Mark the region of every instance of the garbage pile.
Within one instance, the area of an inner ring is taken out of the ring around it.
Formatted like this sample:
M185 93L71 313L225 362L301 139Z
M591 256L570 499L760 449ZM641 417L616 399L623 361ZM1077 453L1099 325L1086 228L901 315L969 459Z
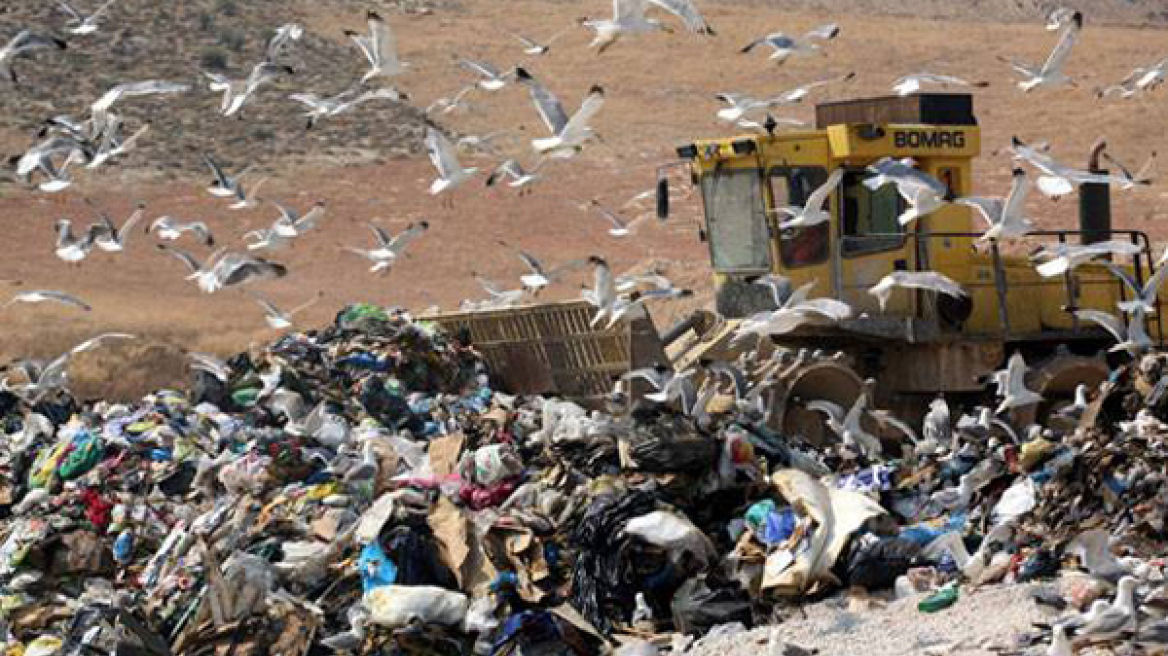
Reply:
M674 409L670 394L631 401L615 392L605 411L554 398L518 398L493 389L483 360L463 335L447 335L401 311L355 304L322 331L290 334L217 367L202 366L190 391L162 390L134 404L80 401L60 387L22 398L9 381L0 393L0 514L0 638L20 654L524 654L681 653L703 635L776 621L791 607L844 590L918 597L921 612L937 612L960 601L959 589L999 582L1055 581L1044 596L1081 608L1104 602L1116 584L1144 593L1162 586L1165 502L1166 358L1157 354L1118 369L1097 391L1058 411L1047 426L1018 427L986 408L952 422L947 403L936 400L919 437L910 427L898 444L857 433L865 424L845 419L841 444L819 448L775 431L741 398L699 421ZM1027 640L1069 640L1074 628L1059 624ZM1134 619L1104 639L1132 638ZM705 388L726 394L712 374ZM879 449L857 448L873 438Z

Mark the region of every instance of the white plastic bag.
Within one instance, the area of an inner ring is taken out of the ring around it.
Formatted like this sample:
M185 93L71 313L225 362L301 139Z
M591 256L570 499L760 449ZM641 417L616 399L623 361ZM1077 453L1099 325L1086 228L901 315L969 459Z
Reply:
M371 612L370 621L374 624L388 628L402 628L417 620L424 624L448 626L458 626L463 623L468 611L469 601L466 595L432 586L416 586L390 585L376 588L368 592L365 596L364 602Z
M707 565L711 557L715 555L715 550L709 539L688 519L673 513L662 511L655 511L632 519L626 524L625 532L653 545L670 551L671 558L676 562L682 553L688 553L697 558L703 568Z

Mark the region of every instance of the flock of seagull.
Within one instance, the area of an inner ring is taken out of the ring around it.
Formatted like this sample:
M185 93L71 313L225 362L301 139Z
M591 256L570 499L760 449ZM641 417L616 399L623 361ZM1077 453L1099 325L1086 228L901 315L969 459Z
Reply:
M207 294L285 276L288 268L261 255L283 249L320 227L327 206L321 201L302 211L263 199L258 193L267 179L257 177L252 166L229 172L209 152L203 158L215 181L205 190L232 210L254 209L269 201L280 213L270 226L246 233L242 252L223 246L201 258L171 242L191 240L211 249L217 242L208 224L165 215L146 222L142 205L119 226L104 212L82 231L65 218L56 223L56 257L76 266L95 248L112 253L125 252L129 235L141 224L160 241L156 249L180 261L196 287ZM1022 237L1033 228L1024 206L1031 183L1024 165L1039 171L1034 186L1047 197L1060 198L1086 182L1104 182L1123 190L1149 184L1155 152L1136 173L1111 159L1120 173L1102 174L1072 168L1051 158L1048 144L1026 144L1016 138L1009 148L1015 161L1012 186L1005 197L954 197L947 185L918 169L912 159L886 159L869 166L864 185L874 190L893 185L908 207L898 220L906 226L953 202L972 207L987 223L979 245ZM573 159L602 136L591 125L607 100L604 87L593 85L573 112L531 71L530 61L547 55L564 30L542 41L514 34L528 61L503 70L488 62L459 59L459 67L475 76L472 83L428 106L426 113L444 115L463 107L470 92L493 94L513 84L526 92L547 133L531 140L532 164L510 157L491 169L485 185L505 184L523 196L544 179L549 163ZM120 105L145 97L166 98L193 92L191 83L146 79L116 85L90 105L88 117L54 116L46 119L34 145L12 162L18 179L49 194L71 187L70 167L80 164L90 169L111 165L130 153L150 128L146 124L131 131L117 111ZM595 255L551 268L527 251L514 249L527 269L516 289L505 289L475 273L487 298L463 303L466 309L504 308L544 289L583 265L593 267L593 286L581 295L596 308L592 325L611 328L648 301L689 296L659 273L614 275L605 259ZM396 38L388 22L370 10L365 32L346 31L368 68L341 94L329 97L306 92L288 96L305 107L306 129L373 101L401 102L409 97L384 81L408 74L412 66L399 58ZM600 53L642 34L672 30L667 21L650 15L656 9L672 15L691 33L713 37L715 32L691 0L614 0L612 18L581 18L577 25L596 34L590 46ZM291 22L277 27L248 75L240 80L204 70L208 91L223 95L218 111L225 117L242 116L274 81L294 73L281 59L305 36L304 27ZM776 309L746 318L739 335L781 335L809 322L846 320L854 310L838 300L809 298L809 288L792 289L775 275L757 281L775 289ZM715 97L727 105L715 113L719 120L747 129L771 131L800 123L772 115L773 110L801 103L819 88L850 82L855 72L811 82L765 99L724 92ZM428 191L451 206L452 191L478 176L480 168L462 165L461 151L491 152L490 141L500 133L454 139L429 126L424 142L437 174ZM1057 45L1041 67L1009 59L1023 91L1076 84L1066 72L1067 61L1083 29L1083 13L1063 8L1050 14L1047 28L1061 33ZM796 35L772 31L739 49L745 55L769 47L769 61L779 65L794 58L821 55L842 30L833 22ZM396 235L370 223L371 245L342 247L344 251L368 260L371 273L386 273L429 228L429 221L417 220ZM1130 254L1132 245L1114 241L1086 246L1059 245L1045 248L1034 255L1040 275L1050 278L1107 255ZM1114 333L1121 349L1135 352L1151 343L1141 325L1151 305L1141 304L1118 308L1127 318L1080 309L1079 316ZM921 289L956 297L968 292L939 272L890 273L869 291L884 309L895 288ZM781 230L804 228L830 220L827 201L843 180L842 168L811 194L804 205L778 208ZM0 49L0 74L21 90L16 60L32 52L66 50L66 40L24 29ZM1164 81L1168 59L1137 69L1116 86L1097 90L1098 95L1130 97L1151 92ZM606 221L613 238L627 237L650 213L629 220L623 210L650 197L641 193L618 212L594 199L579 206ZM893 91L903 96L931 87L982 87L986 83L920 71L894 80ZM59 0L71 37L94 37L117 0L109 0L88 16ZM88 311L89 305L61 291L39 290L16 294L8 304L53 302ZM261 296L252 294L272 328L286 328L300 308L286 313ZM1138 290L1140 298L1154 298L1164 277L1159 274ZM1134 286L1121 269L1110 267L1127 284Z

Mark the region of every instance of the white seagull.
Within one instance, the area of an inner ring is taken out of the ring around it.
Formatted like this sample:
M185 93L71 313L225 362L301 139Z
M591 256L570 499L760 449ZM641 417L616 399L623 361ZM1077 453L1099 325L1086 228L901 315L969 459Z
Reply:
M273 224L272 229L281 236L292 238L298 237L317 227L319 221L326 215L326 205L324 201L317 201L310 210L302 215L278 203L273 201L281 215Z
M644 214L631 221L626 220L608 208L596 199L591 199L586 207L592 209L609 222L610 226L607 232L614 237L624 237L630 235L642 222L648 218L651 214Z
M95 243L101 250L108 252L120 252L124 250L126 238L144 215L144 204L139 203L130 217L119 227L114 224L110 216L106 212L101 212L100 217L102 229L96 236Z
M1109 351L1114 352L1125 351L1135 357L1153 347L1154 343L1147 332L1145 324L1145 313L1141 310L1137 310L1131 313L1126 327L1122 319L1106 312L1084 309L1075 311L1075 315L1078 319L1094 322L1103 328L1118 341Z
M1015 352L1008 361L1006 369L994 373L994 380L998 388L998 394L1002 399L994 414L1000 414L1011 409L1037 404L1044 399L1041 395L1030 390L1025 385L1025 378L1027 371L1027 365L1021 353Z
M31 290L19 293L13 296L4 306L8 307L16 303L24 303L29 304L36 303L51 302L86 311L91 311L93 307L76 297L60 291L50 290Z
M867 291L878 299L881 310L885 309L894 287L926 290L956 298L967 297L968 293L961 285L941 273L930 271L915 272L909 271L895 271L885 276L874 286Z
M0 77L6 77L15 85L19 85L19 79L13 67L14 60L21 55L40 49L48 49L65 50L67 46L63 40L53 37L47 37L35 34L27 30L23 30L5 44L0 50Z
M320 292L310 300L287 311L280 309L264 297L244 289L265 311L265 321L269 327L275 330L283 330L293 326L293 316L310 307L319 301L324 292Z
M691 0L613 0L613 17L609 19L581 19L581 24L595 32L595 37L589 46L598 48L598 54L602 53L619 40L622 35L667 31L666 25L655 19L647 18L645 14L651 5L664 9L681 19L690 32L705 35L713 35L714 31L700 14Z
M776 213L789 217L778 225L781 230L809 227L830 221L831 214L827 207L828 201L830 196L840 184L845 173L844 168L840 167L834 170L825 183L813 191L808 197L804 206L791 206L776 208Z
M368 11L367 20L370 32L368 36L363 35L351 30L345 30L344 34L350 38L358 47L369 63L370 68L362 78L362 84L377 76L396 76L402 74L407 64L399 60L395 37L388 24L375 11Z
M511 35L522 44L524 54L531 56L541 56L549 52L552 43L573 28L567 28L542 41L537 41L521 34L515 33Z
M767 45L773 49L769 59L779 64L785 63L791 56L805 56L822 54L821 46L815 41L830 41L839 35L840 29L839 24L831 23L818 26L802 35L793 37L781 32L772 33L752 42L741 49L740 53L750 53L756 46Z
M1098 90L1097 95L1101 98L1117 95L1125 99L1129 99L1141 92L1151 91L1163 83L1168 72L1168 58L1164 58L1149 66L1136 68L1118 84Z
M190 232L194 234L198 240L206 246L214 246L214 237L206 223L201 221L196 221L183 223L168 215L160 217L153 221L146 232L156 234L159 238L169 241L177 241L183 233Z
M226 287L239 286L258 281L284 277L287 273L286 267L278 263L233 252L216 251L203 263L199 262L188 253L179 249L163 245L158 245L159 249L169 253L187 265L191 272L186 279L196 281L202 291L209 294Z
M1130 242L1115 240L1110 240L1087 245L1061 244L1047 244L1031 256L1032 260L1040 263L1035 267L1040 276L1047 278L1061 275L1073 271L1079 266L1100 257L1111 255L1130 256L1138 254L1142 251L1141 247Z
M294 74L294 70L288 66L275 64L268 61L263 61L253 67L247 78L240 80L231 79L220 73L204 72L204 76L208 77L210 90L223 93L223 98L220 107L220 111L223 116L232 116L238 114L257 91L263 86L276 80L280 74Z
M432 163L439 173L439 177L432 182L429 191L430 195L436 195L452 190L470 178L477 172L477 168L464 168L459 161L456 149L446 136L439 131L432 127L428 127L425 139L425 143Z
M989 83L984 81L970 82L954 76L922 72L904 76L896 80L893 85L893 91L899 96L907 96L919 92L925 85L938 86L945 88L952 86L982 88L988 87Z
M867 171L873 174L861 183L870 190L875 191L888 184L894 184L901 197L910 205L898 218L900 225L906 225L917 219L922 218L941 208L945 203L952 199L952 193L946 185L932 176L914 167L915 161L911 158L897 159L886 157L867 167Z
M1130 189L1139 184L1148 184L1143 179L1130 174L1118 175L1103 174L1080 170L1061 164L1048 155L1014 137L1010 149L1015 158L1023 160L1043 174L1036 180L1036 185L1043 194L1051 198L1057 198L1072 193L1078 185L1085 183L1112 184L1122 189ZM1146 164L1139 175L1145 175L1150 165Z
M479 76L480 79L476 82L477 86L487 91L497 91L505 87L509 78L514 75L514 72L502 73L489 62L473 60L462 58L458 62L461 67Z
M108 0L87 16L82 14L64 0L58 0L58 4L63 11L71 16L69 23L74 26L69 29L69 33L80 36L91 34L98 30L98 21L102 15L117 0Z
M85 259L91 251L101 229L100 225L91 225L80 238L76 237L72 231L71 222L67 219L61 219L56 222L55 226L57 235L55 247L55 255L62 260L69 263L78 263Z
M1135 279L1129 271L1110 262L1105 262L1104 266L1114 275L1118 278L1133 295L1133 299L1118 304L1119 309L1125 312L1132 312L1136 310L1141 310L1147 314L1155 314L1157 297L1168 273L1168 266L1164 266L1168 260L1168 247L1157 262L1157 271L1142 286L1138 285Z
M1024 91L1028 92L1040 86L1054 87L1073 83L1072 79L1066 75L1063 69L1076 42L1083 25L1083 13L1075 11L1066 23L1058 43L1044 64L1040 67L1035 67L1029 64L1015 60L1008 60L1013 69L1027 78L1017 83L1018 87Z
M546 160L539 161L534 168L529 171L523 168L518 160L510 159L499 165L486 180L486 186L493 186L505 177L510 178L509 187L519 189L520 195L528 194L532 191L531 186L542 177L538 172Z
M277 28L268 43L265 53L265 59L270 62L278 58L287 47L294 41L298 41L302 38L304 31L302 26L296 23L287 23Z
M212 171L214 177L211 186L207 187L208 193L220 198L227 198L238 197L241 189L241 179L251 168L250 164L234 176L228 175L220 165L208 154L203 154L204 161Z
M787 106L799 103L808 97L810 93L816 89L833 84L847 82L855 78L855 73L851 72L844 75L815 81L789 90L770 98L760 99L734 93L725 93L719 94L715 97L731 106L722 109L717 112L718 118L727 122L735 122L741 124L749 115L769 110L776 107Z
M373 90L361 91L360 87L353 87L331 97L322 97L314 93L302 93L290 95L289 98L303 104L306 108L307 128L311 129L323 118L334 117L352 110L361 104L376 100L382 100L401 101L407 99L406 95L391 87L387 87Z
M1011 190L1005 199L993 197L967 197L959 198L953 202L975 208L987 223L987 229L977 241L983 243L993 240L999 241L1023 236L1033 228L1033 222L1024 215L1024 207L1028 191L1027 176L1023 169L1014 169Z
M584 143L596 136L589 124L605 103L605 92L598 84L592 87L576 114L569 118L560 101L548 90L524 69L520 67L515 70L518 81L528 88L532 101L552 136L548 138L536 139L531 142L536 152L552 157L563 158L572 157L582 149Z
M377 245L375 249L361 249L353 247L344 247L347 251L360 255L374 263L370 271L376 273L387 271L390 267L402 254L406 246L417 238L429 228L429 223L425 221L408 224L405 230L393 237L381 227L369 224L369 229L373 232Z

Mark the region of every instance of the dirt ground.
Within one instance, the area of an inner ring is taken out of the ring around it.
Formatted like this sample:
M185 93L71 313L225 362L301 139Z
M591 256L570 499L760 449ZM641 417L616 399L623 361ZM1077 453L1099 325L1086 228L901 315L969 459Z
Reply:
M695 137L730 134L715 118L718 91L765 95L820 78L855 71L856 81L819 92L789 115L809 121L814 101L887 94L893 78L922 69L991 82L975 97L985 152L977 167L976 190L993 196L1005 192L1011 167L1007 156L996 153L1014 134L1031 141L1049 140L1057 158L1078 164L1097 137L1106 136L1115 155L1135 166L1155 149L1168 154L1168 90L1127 101L1097 101L1091 89L1121 80L1131 68L1168 56L1163 30L1088 26L1070 62L1079 88L1022 94L999 55L1042 61L1056 39L1039 25L979 23L783 12L770 6L719 3L703 6L719 36L705 39L682 32L648 36L619 44L600 57L587 50L588 34L572 28L528 68L574 109L592 84L604 85L608 101L594 124L605 140L571 162L549 165L532 195L520 198L507 188L484 188L481 177L456 192L452 209L425 193L434 172L424 156L349 167L342 157L321 157L312 165L271 161L259 163L282 173L266 185L261 196L303 209L323 199L329 212L320 229L271 257L289 266L288 277L252 288L288 308L323 292L322 300L300 316L303 327L322 325L346 302L368 301L414 308L456 308L462 299L485 296L472 277L476 272L513 289L524 266L503 242L532 252L551 266L595 254L606 256L617 270L658 264L679 283L697 289L696 305L709 301L706 249L697 239L699 207L693 195L677 202L669 223L647 217L632 236L615 240L602 219L576 206L593 197L615 207L653 186L656 165L671 160L673 147ZM241 235L276 219L272 206L234 213L204 191L207 172L195 169L178 181L161 181L131 155L123 166L80 177L77 185L56 196L8 185L0 187L0 217L6 248L0 259L0 298L22 289L61 289L92 303L89 314L58 307L15 306L0 310L0 362L19 356L48 357L99 331L129 331L144 338L123 350L79 360L74 375L84 393L138 394L151 386L181 381L180 349L229 353L273 337L253 299L231 290L207 296L183 279L183 265L155 249L151 235L133 234L126 254L95 253L76 267L53 258L53 221L66 216L84 224L93 219L86 198L123 219L138 202L146 202L148 220L167 214L209 222L219 244L242 248ZM397 82L420 106L455 92L472 78L454 66L453 54L486 59L503 68L524 56L508 30L543 38L570 26L585 12L608 12L607 2L469 0L430 15L389 16L411 70ZM472 110L434 118L461 135L509 130L499 143L504 154L532 163L527 141L544 130L523 90L513 86L498 92L472 92ZM742 45L770 30L801 31L828 20L840 22L843 34L819 58L797 59L777 68L760 53L737 54ZM366 262L340 248L371 244L366 222L395 230L425 218L432 228L386 277L370 274ZM1162 185L1115 193L1115 227L1148 230L1156 241L1168 239L1168 191ZM340 26L361 26L361 11L353 6L294 4L309 30L339 37ZM1075 225L1077 206L1072 198L1055 203L1034 196L1028 209L1047 227ZM587 276L582 272L549 291L548 298L576 297ZM497 158L466 155L463 163L490 170ZM202 257L209 250L184 239L179 245ZM630 216L652 212L651 200L628 209ZM28 137L6 134L0 144ZM676 315L680 308L661 308L658 313Z

